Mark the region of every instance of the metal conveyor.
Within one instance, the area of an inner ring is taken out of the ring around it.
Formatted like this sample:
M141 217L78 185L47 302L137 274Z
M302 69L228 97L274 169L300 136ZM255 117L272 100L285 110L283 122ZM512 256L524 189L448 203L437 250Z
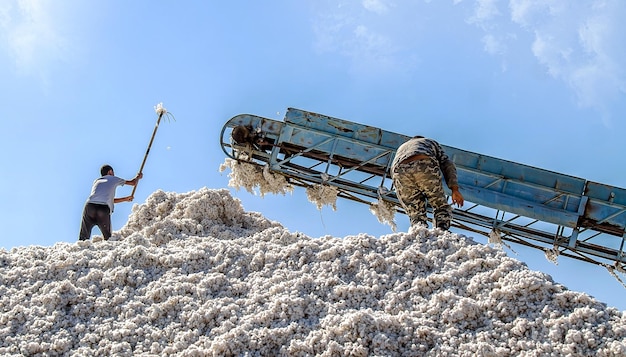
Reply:
M562 255L600 265L623 272L626 265L625 245L626 207L626 190L576 177L442 145L444 150L456 165L460 187L466 201L465 209L454 208L452 227L485 235L543 250L548 257ZM395 194L390 174L390 167L397 148L410 137L369 126L289 107L283 122L248 114L237 115L226 122L221 132L221 147L228 157L263 166L268 165L271 171L285 176L290 184L303 187L321 184L336 186L340 197L367 204L379 199L395 204L397 212L404 213Z

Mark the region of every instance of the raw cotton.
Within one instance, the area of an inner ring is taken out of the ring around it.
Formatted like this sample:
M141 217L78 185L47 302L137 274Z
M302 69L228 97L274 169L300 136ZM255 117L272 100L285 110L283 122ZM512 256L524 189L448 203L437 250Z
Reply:
M284 176L270 172L268 165L263 167L258 165L245 162L246 161L239 161L227 158L224 163L220 165L219 171L222 172L228 168L232 171L228 175L230 179L228 185L238 190L243 188L250 193L255 194L259 193L262 198L266 193L281 194L291 193L293 190L293 185L289 184Z
M394 219L396 211L395 205L379 198L378 201L370 205L370 212L375 215L380 223L388 224L392 229L393 232L396 232L397 226Z
M319 211L324 205L328 205L332 207L332 209L336 211L336 202L338 194L337 188L333 186L318 184L306 188L307 199L311 202L315 204Z
M142 205L135 205L126 225L110 239L0 250L0 355L81 356L105 355L128 356L368 356L626 356L626 315L583 293L571 291L493 247L477 244L466 236L424 228L376 237L364 233L342 238L328 236L315 238L291 231L255 212L246 212L227 190L202 189L182 194L156 191Z

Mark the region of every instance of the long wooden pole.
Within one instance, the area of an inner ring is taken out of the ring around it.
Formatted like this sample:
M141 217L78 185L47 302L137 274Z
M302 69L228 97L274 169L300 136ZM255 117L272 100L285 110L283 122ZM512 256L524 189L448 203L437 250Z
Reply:
M166 111L164 110L160 110L159 113L157 121L155 126L148 146L141 165L139 170L138 175L142 173L144 167L149 153L153 142L157 131L161 120ZM138 185L138 181L133 188L133 189L130 196L134 196L134 194Z

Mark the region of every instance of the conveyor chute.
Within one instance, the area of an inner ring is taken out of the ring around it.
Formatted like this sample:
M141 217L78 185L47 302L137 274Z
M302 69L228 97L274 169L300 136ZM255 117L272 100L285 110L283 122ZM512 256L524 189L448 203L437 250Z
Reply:
M601 265L623 272L626 265L625 244L626 208L626 190L559 173L442 145L457 167L459 183L466 202L465 209L454 209L453 227L490 236L497 234L504 240L540 249L553 254L562 255ZM389 170L396 150L409 136L311 112L289 108L283 122L248 114L236 115L223 126L220 139L224 154L233 159L243 160L262 166L268 165L271 171L283 175L294 185L306 187L316 184L324 184L336 187L341 197L368 204L379 199L395 204L398 212L404 213L395 194ZM237 142L231 136L234 128L241 131L236 133Z

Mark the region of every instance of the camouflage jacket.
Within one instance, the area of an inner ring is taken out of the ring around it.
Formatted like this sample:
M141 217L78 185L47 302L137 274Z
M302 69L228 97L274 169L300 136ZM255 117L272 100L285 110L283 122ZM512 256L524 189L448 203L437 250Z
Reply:
M443 174L446 184L450 188L453 186L458 186L458 182L456 168L454 164L445 153L442 148L435 140L421 137L413 138L402 144L397 150L392 165L392 173L397 165L403 161L414 155L420 154L424 154L429 156L436 160Z

